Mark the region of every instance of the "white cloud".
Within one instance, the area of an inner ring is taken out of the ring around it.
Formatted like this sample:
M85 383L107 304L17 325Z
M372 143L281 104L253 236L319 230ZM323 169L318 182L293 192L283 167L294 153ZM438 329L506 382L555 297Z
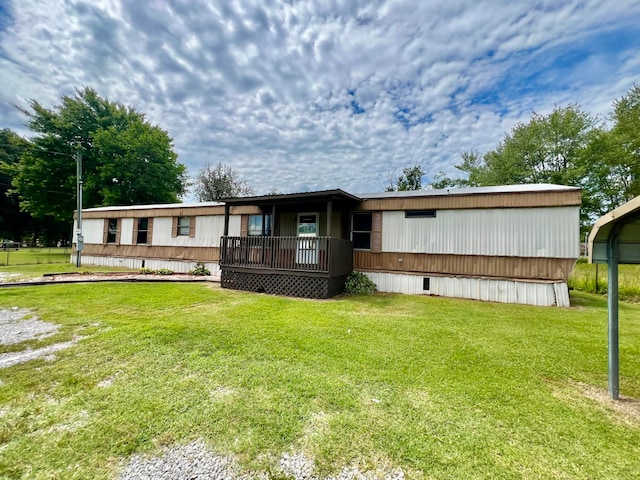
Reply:
M583 1L496 2L449 1L442 3L402 0L309 2L219 1L90 2L77 0L66 3L20 0L9 4L10 23L0 22L0 76L3 126L20 130L21 117L8 104L26 105L26 99L36 99L45 104L57 104L60 95L73 93L73 86L92 85L102 96L134 106L172 134L181 161L194 173L207 162L225 161L235 167L261 194L273 188L284 191L341 187L355 193L382 189L389 173L420 161L434 174L440 169L452 174L463 150L485 150L496 145L516 121L527 120L532 111L549 112L556 104L577 103L594 114L606 115L613 100L626 92L640 74L639 41L632 32L640 19L640 5L634 1L605 2Z

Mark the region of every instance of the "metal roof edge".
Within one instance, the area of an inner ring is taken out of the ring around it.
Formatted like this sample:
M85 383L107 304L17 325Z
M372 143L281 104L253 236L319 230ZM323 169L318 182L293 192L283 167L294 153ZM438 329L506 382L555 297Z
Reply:
M588 239L589 245L595 242L599 232L606 226L614 221L619 220L631 214L640 209L640 196L638 196L602 216L594 223Z
M220 206L224 206L224 202L198 202L196 203L183 203L161 204L130 205L98 207L88 208L83 208L82 212L98 212L107 211L130 210L160 209L183 208L215 207Z
M249 204L253 202L265 202L274 201L274 202L290 200L298 197L312 199L333 196L339 196L356 201L361 201L362 199L355 195L340 189L332 189L328 190L305 192L271 195L267 195L248 197L241 197L222 199L222 201L230 205L239 204Z
M566 191L580 191L579 187L554 184L518 184L516 185L501 185L493 186L452 188L424 190L381 192L357 194L362 200L374 199L393 198L416 197L459 195L511 194L525 193L536 193Z

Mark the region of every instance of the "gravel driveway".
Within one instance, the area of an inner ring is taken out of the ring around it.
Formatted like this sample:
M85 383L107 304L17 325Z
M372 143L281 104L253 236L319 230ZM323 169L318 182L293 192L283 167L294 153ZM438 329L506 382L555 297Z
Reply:
M10 309L0 309L0 345L18 344L27 340L36 339L42 339L54 335L59 329L58 325L41 321L28 310L14 307ZM37 358L46 357L58 351L69 347L75 343L75 339L74 341L59 343L36 349L27 348L26 350L15 352L11 352L0 354L0 368L5 368L10 366Z

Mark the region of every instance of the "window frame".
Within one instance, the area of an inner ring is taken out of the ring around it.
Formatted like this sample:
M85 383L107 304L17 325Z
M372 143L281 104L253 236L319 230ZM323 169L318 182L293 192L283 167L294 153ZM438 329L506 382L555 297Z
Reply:
M362 212L353 212L351 216L351 228L350 237L353 244L353 249L356 250L371 251L372 249L373 218L373 211L364 211ZM369 215L369 230L354 230L355 218L358 215ZM356 242L354 239L354 234L361 235L368 234L368 247L360 246L356 246Z
M190 216L179 216L177 221L177 225L176 236L190 236L191 228L191 221L192 221ZM184 220L182 219L186 219L187 221L186 225L181 224L181 220Z
M147 217L140 217L136 219L136 245L144 245L148 244L150 227L150 219ZM141 230L141 223L146 220L146 228ZM141 234L144 234L144 241L141 241Z
M405 218L409 219L420 218L436 218L437 213L437 209L428 209L424 210L405 210Z
M107 221L106 242L105 243L109 244L113 244L117 243L118 237L118 231L119 223L118 218L108 218ZM112 230L112 222L114 226Z
M271 214L256 214L254 215L248 215L247 226L247 236L271 236ZM252 219L259 219L259 232L256 227L252 229Z

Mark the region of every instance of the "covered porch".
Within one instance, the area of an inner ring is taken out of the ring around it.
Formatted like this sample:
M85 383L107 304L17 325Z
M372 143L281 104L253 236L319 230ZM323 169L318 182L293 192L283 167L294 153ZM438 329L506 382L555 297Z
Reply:
M222 287L243 290L290 296L313 298L328 298L342 292L346 276L353 270L353 247L350 238L351 211L360 199L341 190L330 190L308 193L238 198L225 200L225 219L224 234L220 241L221 249L220 263ZM243 216L241 220L241 236L228 236L229 217L231 206L249 206L258 207L259 214Z

